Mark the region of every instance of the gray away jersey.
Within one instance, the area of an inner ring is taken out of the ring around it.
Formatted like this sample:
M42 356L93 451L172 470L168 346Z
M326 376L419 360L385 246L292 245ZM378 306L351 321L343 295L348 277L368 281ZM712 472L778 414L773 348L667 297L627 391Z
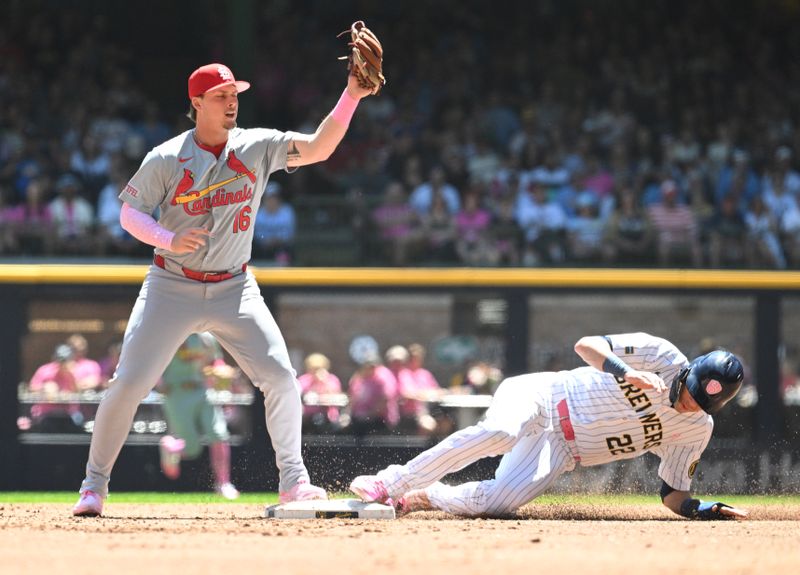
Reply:
M229 132L228 141L219 158L198 146L190 130L158 146L148 153L141 165L119 197L135 209L151 215L159 208L160 212L159 224L175 233L191 227L205 227L211 231L206 246L193 253L179 255L157 247L156 252L190 269L202 271L225 271L239 268L250 259L255 219L269 175L280 169L286 169L287 147L292 134L271 129L247 129L235 128Z
M649 450L661 458L658 475L674 489L688 491L697 462L710 439L713 428L713 418L705 412L679 413L670 406L669 391L642 390L590 366L565 372L565 390L576 441L582 465L595 465L621 459L633 458ZM613 352L634 369L656 373L669 385L677 374L688 365L688 360L675 346L666 340L643 333L608 335Z

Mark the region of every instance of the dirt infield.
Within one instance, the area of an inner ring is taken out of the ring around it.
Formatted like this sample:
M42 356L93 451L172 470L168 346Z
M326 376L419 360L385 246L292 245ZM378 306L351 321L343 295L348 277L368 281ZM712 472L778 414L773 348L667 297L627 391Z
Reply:
M600 573L614 575L682 573L729 574L797 573L800 567L800 510L778 505L751 507L751 520L742 522L688 522L656 507L606 507L590 505L529 505L517 517L503 520L462 519L438 513L416 513L391 522L335 519L295 521L262 519L261 506L220 504L196 505L107 505L105 518L71 518L68 506L52 504L37 505L0 503L0 574L79 573L110 575L153 573L240 575L254 573L305 575L329 573L407 575L454 572L460 575L522 573Z

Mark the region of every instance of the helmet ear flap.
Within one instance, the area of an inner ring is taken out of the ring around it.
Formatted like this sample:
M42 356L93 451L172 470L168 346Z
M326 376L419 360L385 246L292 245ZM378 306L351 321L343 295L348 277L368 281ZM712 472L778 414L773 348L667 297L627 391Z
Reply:
M669 398L672 405L677 401L681 391L685 384L687 378L691 369L690 367L684 367L679 373L673 380L670 390Z

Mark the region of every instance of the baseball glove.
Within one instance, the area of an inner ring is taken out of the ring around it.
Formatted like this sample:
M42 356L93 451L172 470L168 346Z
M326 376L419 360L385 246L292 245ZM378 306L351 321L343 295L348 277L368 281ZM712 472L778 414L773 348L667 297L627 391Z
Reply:
M377 95L386 82L382 72L383 49L380 42L372 31L366 27L363 21L355 21L349 29L342 32L337 37L350 33L351 40L348 44L351 48L350 55L338 58L342 60L348 60L348 69L357 79L361 87L370 90L372 95Z

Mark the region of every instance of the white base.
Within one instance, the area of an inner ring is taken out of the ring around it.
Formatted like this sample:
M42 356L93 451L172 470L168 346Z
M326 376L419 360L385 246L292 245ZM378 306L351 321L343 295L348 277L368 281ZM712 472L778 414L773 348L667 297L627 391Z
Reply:
M355 499L336 499L332 500L320 500L300 501L283 504L278 504L267 507L264 514L265 518L284 519L335 519L339 518L352 519L395 519L395 509L391 506L375 503L368 503Z

